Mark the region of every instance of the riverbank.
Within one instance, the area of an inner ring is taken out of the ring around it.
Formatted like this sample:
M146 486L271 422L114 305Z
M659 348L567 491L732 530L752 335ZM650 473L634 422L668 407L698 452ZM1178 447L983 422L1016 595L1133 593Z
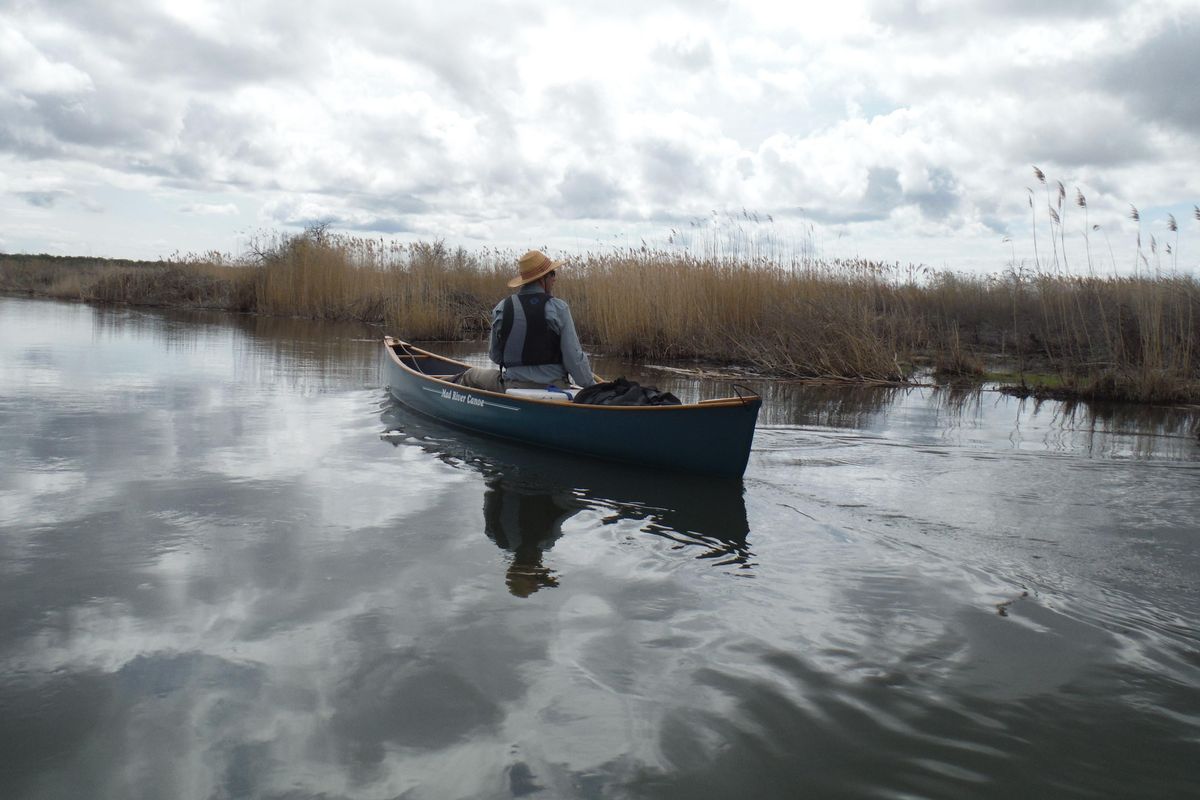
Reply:
M1064 398L1161 403L1200 402L1200 285L1194 278L1158 273L1129 277L1097 277L1019 270L982 278L867 261L805 261L783 264L765 259L701 258L677 253L638 250L573 258L558 291L571 305L581 336L590 349L637 359L701 359L709 363L735 365L774 377L903 382L922 369L961 380L996 381L1014 391ZM251 255L237 259L213 253L149 262L0 254L0 291L105 303L218 309L320 319L364 321L409 339L475 339L485 337L493 304L504 292L515 254L453 250L438 243L397 244L314 231L257 242Z

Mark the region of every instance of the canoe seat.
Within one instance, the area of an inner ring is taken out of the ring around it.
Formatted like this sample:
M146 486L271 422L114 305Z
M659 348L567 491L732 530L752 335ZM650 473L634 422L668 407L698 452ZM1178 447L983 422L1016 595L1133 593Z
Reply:
M561 402L569 402L573 399L574 391L565 390L528 389L516 388L505 389L505 393L514 396L534 399Z

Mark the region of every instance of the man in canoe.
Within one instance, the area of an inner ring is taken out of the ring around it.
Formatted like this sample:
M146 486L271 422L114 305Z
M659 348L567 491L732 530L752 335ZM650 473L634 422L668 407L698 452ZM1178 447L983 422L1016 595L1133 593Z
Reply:
M499 302L493 310L489 349L489 358L501 368L472 367L455 378L455 382L469 387L501 392L508 388L545 388L550 385L569 389L571 379L582 388L596 383L588 359L582 349L567 302L552 296L558 270L565 262L552 260L538 250L530 250L518 260L519 275L508 282L508 287L520 290Z

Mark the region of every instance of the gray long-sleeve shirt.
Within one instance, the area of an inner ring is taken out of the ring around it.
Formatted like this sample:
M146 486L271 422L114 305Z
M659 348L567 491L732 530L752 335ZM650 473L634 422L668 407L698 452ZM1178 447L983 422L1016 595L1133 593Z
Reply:
M565 377L564 370L576 384L585 388L595 383L589 361L581 346L573 321L568 304L559 298L551 297L546 304L545 316L549 329L560 336L562 364L505 367L505 374L509 379L549 384ZM502 300L494 307L489 347L489 356L493 362L499 364L501 360L500 334L504 301ZM519 295L540 292L541 288L535 284L527 284L521 288Z

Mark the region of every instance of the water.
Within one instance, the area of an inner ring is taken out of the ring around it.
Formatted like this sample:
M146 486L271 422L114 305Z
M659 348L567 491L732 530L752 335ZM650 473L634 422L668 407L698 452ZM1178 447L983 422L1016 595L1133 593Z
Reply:
M1193 797L1200 777L1200 447L1185 411L1087 410L984 394L759 385L767 398L744 485L723 484L538 453L459 432L391 406L380 387L378 332L285 320L157 313L0 297L0 798L276 798ZM724 394L721 384L600 362L597 371L643 379L690 399Z

